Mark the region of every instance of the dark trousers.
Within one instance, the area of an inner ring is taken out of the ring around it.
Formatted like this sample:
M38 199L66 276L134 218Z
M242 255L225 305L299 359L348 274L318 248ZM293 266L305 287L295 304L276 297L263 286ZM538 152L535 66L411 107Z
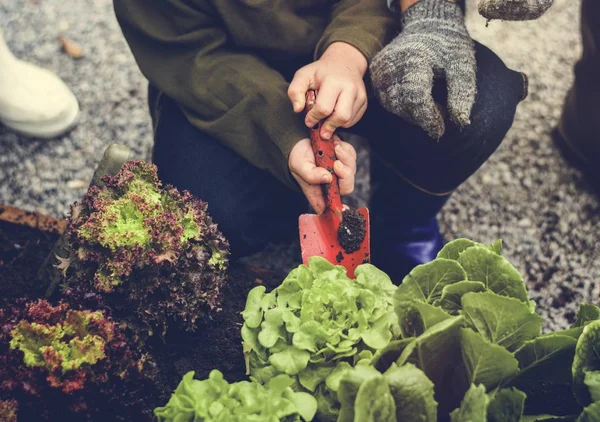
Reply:
M596 163L600 153L600 106L600 2L596 0L583 0L581 10L581 32L583 47L583 52L581 58L575 66L575 80L566 97L565 104L560 124L562 133L571 145L571 150L580 156L576 158L585 162L589 161L595 173L599 174Z
M401 236L403 230L410 229L435 217L447 193L455 189L479 168L497 148L512 124L517 105L526 95L526 83L522 74L511 70L490 50L480 44L476 44L478 92L471 119L472 125L461 131L448 121L446 133L439 141L432 139L421 129L384 110L375 99L371 99L368 110L362 120L350 130L369 139L372 154L371 179L374 186L370 208L372 219L372 245L381 246L393 241L394 236ZM149 102L160 108L159 119L155 123L155 141L153 157L163 181L189 191L208 202L209 212L232 245L232 254L237 257L255 253L271 242L288 242L298 238L298 216L307 211L307 204L301 193L289 189L269 174L253 166L217 141L194 127L186 119L175 102L151 88ZM434 91L440 102L444 102L445 85L441 84Z

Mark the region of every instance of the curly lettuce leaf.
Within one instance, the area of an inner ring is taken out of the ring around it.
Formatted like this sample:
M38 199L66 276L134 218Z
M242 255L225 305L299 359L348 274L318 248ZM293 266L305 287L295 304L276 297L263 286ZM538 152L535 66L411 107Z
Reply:
M286 375L279 375L273 378L264 386L255 382L242 381L231 384L224 380L222 373L217 370L212 370L207 380L195 380L193 371L187 372L166 405L155 409L154 413L159 422L170 422L200 420L208 422L216 422L227 421L234 422L253 421L260 422L283 421L311 421L316 414L317 402L311 395L305 393L292 391L294 380Z

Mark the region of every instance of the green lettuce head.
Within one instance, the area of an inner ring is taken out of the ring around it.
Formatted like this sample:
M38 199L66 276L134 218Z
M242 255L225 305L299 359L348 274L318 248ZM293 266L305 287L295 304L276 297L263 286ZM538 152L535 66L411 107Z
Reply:
M349 279L343 267L334 265L319 256L309 259L309 267L302 265L293 270L278 288L267 294L264 286L258 286L249 293L243 316L244 320L242 335L249 373L253 379L261 383L266 383L279 374L287 374L295 380L297 389L313 393L319 403L319 416L329 420L336 415L339 409L337 391L341 375L360 361L368 362L377 350L384 348L391 340L397 338L400 332L393 304L393 296L396 289L388 276L370 264L363 264L356 269L356 280Z
M156 408L154 412L159 422L184 422L188 421L223 422L271 422L282 421L289 422L312 421L316 411L316 401L312 396L306 393L293 391L291 387L294 382L288 375L279 375L273 378L264 386L254 382L243 381L231 384L224 380L222 373L214 369L209 375L208 379L200 381L193 378L194 372L189 372L185 375L167 404L163 407Z

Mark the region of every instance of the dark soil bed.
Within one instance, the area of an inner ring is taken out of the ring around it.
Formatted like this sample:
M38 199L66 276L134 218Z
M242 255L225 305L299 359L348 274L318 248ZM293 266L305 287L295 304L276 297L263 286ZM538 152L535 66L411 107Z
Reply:
M0 221L0 297L6 297L41 294L44 286L40 286L36 279L36 275L39 268L51 251L58 238L58 234L47 232L21 225Z
M259 284L263 284L270 289L280 284L284 276L239 265L234 265L229 271L229 280L224 293L224 299L221 311L212 316L212 320L200 325L195 332L178 331L174 329L170 329L164 342L157 339L149 343L151 352L156 359L160 372L161 395L166 400L186 372L194 369L196 378L201 379L207 378L212 369L218 369L223 373L226 380L230 382L246 379L244 358L242 350L242 341L240 332L243 321L240 312L244 309L248 292Z
M214 314L210 320L202 323L194 332L179 331L172 327L163 341L157 337L147 341L146 348L156 362L159 372L158 387L160 398L157 403L145 403L146 407L151 409L165 404L185 373L194 370L198 379L206 378L212 369L219 369L230 382L246 379L240 332L243 320L240 313L244 309L247 295L250 290L261 283L269 289L279 285L285 275L239 264L232 264L229 271L229 279L224 292L222 310ZM0 221L0 297L27 296L35 299L43 294L47 285L36 281L37 273L58 239L59 235L20 225ZM122 419L108 411L109 415L103 416L103 421ZM141 415L134 420L146 420ZM119 400L127 400L125 393ZM28 410L33 410L35 404Z

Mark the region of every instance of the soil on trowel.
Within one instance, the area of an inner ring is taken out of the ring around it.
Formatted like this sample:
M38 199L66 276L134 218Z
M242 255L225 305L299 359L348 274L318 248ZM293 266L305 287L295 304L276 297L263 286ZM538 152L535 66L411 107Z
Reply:
M278 286L286 275L234 264L229 269L229 279L223 294L222 310L216 313L193 332L188 332L170 328L164 341L156 339L150 343L151 352L160 368L160 387L163 400L167 400L186 372L194 370L196 379L206 379L212 369L220 369L228 383L247 379L244 357L242 350L241 330L243 322L241 314L245 307L248 292L253 288L262 284L270 290Z
M42 293L42 287L38 282L36 278L37 273L54 246L60 235L53 233L46 233L34 228L0 221L0 297L10 297L26 295L31 296L36 296Z
M366 234L366 223L364 217L359 213L354 210L344 210L342 217L342 221L338 233L338 240L343 249L348 253L352 253L358 250Z

